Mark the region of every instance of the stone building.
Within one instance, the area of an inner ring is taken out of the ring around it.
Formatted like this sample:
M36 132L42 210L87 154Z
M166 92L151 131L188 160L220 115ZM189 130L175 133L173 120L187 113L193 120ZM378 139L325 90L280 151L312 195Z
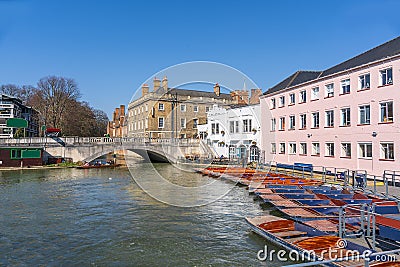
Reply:
M129 103L128 110L128 136L156 138L196 138L198 134L198 125L207 123L207 112L216 104L222 107L245 105L249 104L249 96L248 91L240 90L233 91L229 94L221 93L220 85L216 84L213 92L200 91L183 89L171 88L168 87L168 81L165 76L162 81L154 77L152 92L147 84L143 84L141 97Z
M120 107L119 108L115 108L115 110L113 114L112 121L109 121L108 125L107 126L107 134L111 137L123 137L127 135L125 119L125 105L120 105Z

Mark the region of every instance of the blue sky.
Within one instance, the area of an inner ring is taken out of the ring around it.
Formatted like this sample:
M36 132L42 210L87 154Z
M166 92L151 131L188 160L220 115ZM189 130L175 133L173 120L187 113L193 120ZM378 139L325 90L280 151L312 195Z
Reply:
M58 75L76 79L82 93L82 99L111 115L114 107L128 103L134 93L146 79L163 69L175 64L198 60L219 62L234 67L249 76L264 91L297 70L318 70L327 68L400 35L400 21L398 17L400 1L370 1L366 0L340 1L185 1L76 1L72 0L58 1L24 1L0 0L0 84L12 83L19 84L36 84L40 78L49 75ZM236 86L241 89L243 83Z

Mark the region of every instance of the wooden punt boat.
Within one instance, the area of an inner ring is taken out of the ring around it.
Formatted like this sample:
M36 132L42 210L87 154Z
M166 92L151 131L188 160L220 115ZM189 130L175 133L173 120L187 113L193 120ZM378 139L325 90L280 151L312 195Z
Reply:
M252 218L245 218L248 224L253 231L269 241L290 251L297 251L301 255L305 255L305 260L314 261L320 258L329 259L326 257L333 255L338 258L345 257L348 251L358 251L351 255L360 254L369 249L349 241L347 241L347 247L340 246L340 238L336 236L330 235L325 232L321 231L310 226L297 223L291 220L284 219L269 215L267 216L260 216ZM325 266L363 266L362 260L352 260L354 261L336 262L327 263ZM333 251L329 256L327 251ZM310 253L311 251L315 253Z

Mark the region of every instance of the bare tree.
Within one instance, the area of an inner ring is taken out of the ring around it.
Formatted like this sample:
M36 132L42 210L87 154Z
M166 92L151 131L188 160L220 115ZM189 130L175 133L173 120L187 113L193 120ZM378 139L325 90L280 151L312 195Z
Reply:
M63 77L50 76L40 79L37 86L38 88L38 96L43 102L38 108L42 115L43 116L45 125L47 125L58 128L61 127L61 120L67 107L68 101L72 100L76 101L80 97L80 93L76 83L73 79L65 78Z

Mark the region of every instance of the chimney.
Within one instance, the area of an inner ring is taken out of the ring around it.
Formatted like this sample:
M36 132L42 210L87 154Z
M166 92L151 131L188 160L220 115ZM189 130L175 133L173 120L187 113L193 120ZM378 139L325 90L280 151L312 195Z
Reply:
M115 121L117 121L119 119L120 115L120 109L118 108L115 109L116 116L114 120Z
M125 115L125 105L120 105L120 117L124 117Z
M217 95L215 96L220 96L220 87L218 83L216 83L214 87L214 93Z
M166 76L165 75L162 81L162 85L164 92L167 92L168 90L168 80Z
M251 89L251 94L249 104L253 105L254 104L258 104L260 103L260 99L259 98L262 94L262 90L260 89Z
M147 94L149 93L149 86L147 84L143 84L142 87L142 97Z
M154 77L153 84L153 91L156 92L160 87L161 81L156 77Z

